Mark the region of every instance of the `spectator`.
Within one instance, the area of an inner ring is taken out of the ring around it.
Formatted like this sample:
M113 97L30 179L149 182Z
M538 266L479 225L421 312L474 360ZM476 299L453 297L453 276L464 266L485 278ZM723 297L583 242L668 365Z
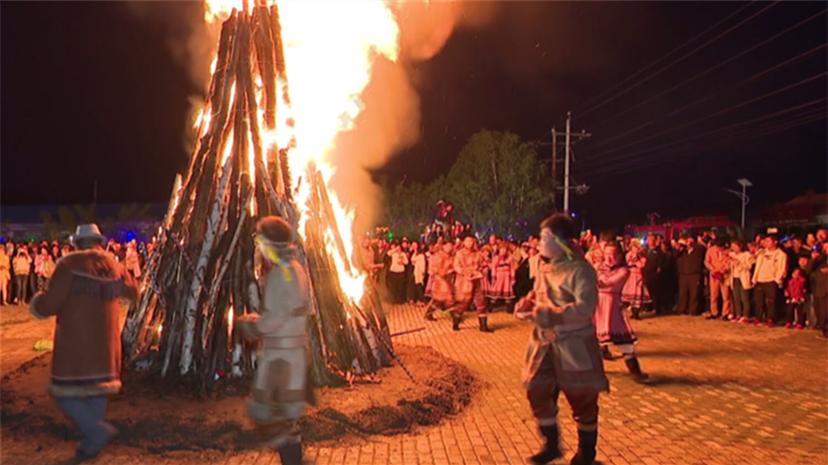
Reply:
M40 292L45 289L46 281L48 279L44 274L44 264L52 258L49 253L49 249L45 246L41 246L38 253L35 258L35 274L37 281L37 288Z
M734 306L735 314L739 322L749 323L751 320L750 291L752 287L751 271L755 262L755 256L745 249L744 245L741 241L735 240L731 242L730 263L731 269L730 273L732 290L732 298Z
M644 266L642 270L642 277L653 304L656 314L666 314L670 309L666 307L667 299L664 288L665 287L664 278L665 265L666 255L660 246L661 237L650 233L647 238L647 247Z
M141 272L140 259L138 253L136 249L136 245L134 241L127 244L124 262L125 267L127 271L131 274L133 278L138 279L141 277Z
M13 266L15 277L15 282L17 294L15 297L15 301L18 305L22 305L28 301L29 279L32 261L25 246L21 246L18 251L16 256L13 261Z
M822 336L828 338L828 250L823 249L821 254L812 261L809 266L810 287L812 295L814 312L816 317L816 321L815 328L821 330Z
M778 248L776 237L767 236L762 239L763 250L758 254L752 280L755 289L754 293L758 322L765 321L768 327L772 327L776 320L776 314L777 294L783 285L786 274L787 258L786 254Z
M795 268L792 273L785 290L786 304L786 322L785 327L789 329L793 327L800 329L804 329L805 320L804 307L806 290L805 292L806 282L803 269Z
M692 236L688 236L682 241L683 249L679 252L677 260L679 295L679 313L694 316L700 314L699 297L701 293L702 274L706 252L703 246L699 245Z
M727 252L725 251L721 241L717 240L712 242L705 256L705 266L709 273L710 309L708 319L714 319L718 318L727 319L732 319L731 304L731 298L729 284L730 258ZM722 302L721 312L720 313L719 300L720 295Z
M396 304L401 304L405 302L405 268L408 263L408 258L406 254L402 249L400 243L395 242L387 253L391 261L389 267L387 280L391 298L391 303Z
M413 299L416 304L422 304L424 300L425 282L427 267L426 257L417 241L411 244L411 261L413 268L414 291L414 295Z
M6 248L0 246L0 305L6 306L9 302L9 283L11 276L10 268L11 268L9 257L6 253Z

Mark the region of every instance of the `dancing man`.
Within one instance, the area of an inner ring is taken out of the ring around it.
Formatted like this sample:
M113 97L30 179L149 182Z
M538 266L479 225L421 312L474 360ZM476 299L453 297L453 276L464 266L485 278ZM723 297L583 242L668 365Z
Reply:
M454 269L456 274L455 283L455 292L457 304L452 311L453 325L453 330L458 331L462 318L463 313L474 303L478 316L480 332L493 332L489 328L487 322L487 311L483 286L483 275L480 269L480 261L478 253L475 249L476 241L474 237L469 235L463 239L462 247L456 254L454 260Z
M516 316L531 312L535 325L528 347L523 373L529 403L545 442L543 450L528 459L534 464L545 464L561 456L557 418L559 393L563 392L571 408L578 432L578 449L571 461L571 465L591 465L595 459L598 433L598 395L609 388L592 320L597 300L596 272L575 248L574 241L578 236L578 229L573 220L564 214L556 214L541 222L540 254L542 259L533 291L516 306Z
M261 341L251 399L248 405L248 412L261 436L265 437L269 446L277 451L284 465L298 465L302 463L302 445L297 423L303 413L310 394L307 383L308 363L306 332L307 318L311 310L309 288L305 272L297 257L296 249L292 244L292 229L281 217L267 216L257 223L255 241L267 270L262 278L263 304L261 315L249 314L236 320L237 327L247 341Z

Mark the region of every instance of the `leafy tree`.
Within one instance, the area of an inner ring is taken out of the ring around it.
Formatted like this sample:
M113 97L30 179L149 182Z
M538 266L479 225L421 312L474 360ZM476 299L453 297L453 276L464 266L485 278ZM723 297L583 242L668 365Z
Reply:
M467 217L477 231L503 234L524 232L520 226L526 219L534 219L550 203L551 195L541 171L536 152L533 147L521 140L519 136L510 132L482 130L472 136L462 149L457 160L443 181L447 199L454 203L458 214Z

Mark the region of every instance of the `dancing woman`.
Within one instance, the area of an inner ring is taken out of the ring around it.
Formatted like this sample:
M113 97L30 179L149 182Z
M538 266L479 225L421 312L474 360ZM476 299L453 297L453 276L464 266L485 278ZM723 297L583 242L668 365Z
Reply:
M608 344L613 344L621 351L627 368L637 381L647 380L648 376L642 372L634 348L637 338L629 322L623 312L621 294L630 272L624 264L620 245L615 242L608 242L603 249L603 262L597 267L598 283L598 304L593 318L596 329L596 334L604 355L605 359L612 359Z

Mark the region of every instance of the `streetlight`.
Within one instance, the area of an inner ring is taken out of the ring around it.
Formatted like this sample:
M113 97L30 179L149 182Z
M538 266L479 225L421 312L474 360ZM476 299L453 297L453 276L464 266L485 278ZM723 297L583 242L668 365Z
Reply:
M745 220L746 206L749 202L749 197L746 193L746 189L753 186L749 180L745 178L737 179L737 183L742 186L741 192L731 189L727 189L727 191L732 193L741 199L741 228L744 235L745 224Z

